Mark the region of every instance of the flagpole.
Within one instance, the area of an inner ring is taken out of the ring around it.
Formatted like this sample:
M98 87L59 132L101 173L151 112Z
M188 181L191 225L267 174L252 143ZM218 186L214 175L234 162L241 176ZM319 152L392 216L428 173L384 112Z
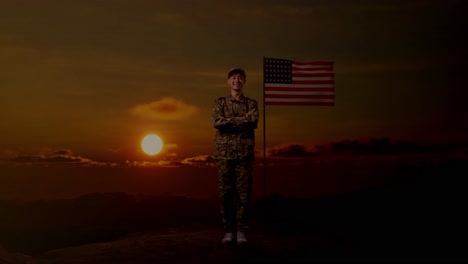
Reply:
M264 195L264 199L266 199L266 166L267 168L266 159L266 117L265 98L265 72L263 72L263 119L263 167L264 184L263 189ZM263 71L265 70L265 57L263 57Z

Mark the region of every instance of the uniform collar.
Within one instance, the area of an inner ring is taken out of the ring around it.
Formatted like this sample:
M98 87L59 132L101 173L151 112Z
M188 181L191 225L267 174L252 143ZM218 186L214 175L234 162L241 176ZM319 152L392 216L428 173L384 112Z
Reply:
M231 101L240 101L244 100L244 94L242 93L239 98L239 100L236 100L230 93L227 97L227 99Z

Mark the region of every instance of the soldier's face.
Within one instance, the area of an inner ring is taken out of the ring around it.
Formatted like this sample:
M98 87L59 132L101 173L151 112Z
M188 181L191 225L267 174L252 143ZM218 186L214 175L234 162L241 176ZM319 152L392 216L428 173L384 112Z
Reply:
M230 85L231 89L237 91L241 91L246 81L242 74L233 74L228 80L228 84Z

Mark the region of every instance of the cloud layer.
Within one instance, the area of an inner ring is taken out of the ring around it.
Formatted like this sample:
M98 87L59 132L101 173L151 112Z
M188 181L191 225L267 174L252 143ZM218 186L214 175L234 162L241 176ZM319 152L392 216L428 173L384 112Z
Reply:
M284 144L286 145L276 146L272 148L268 149L267 150L267 156L276 157L305 157L314 156L317 154L314 152L308 147L304 145L296 144Z
M49 150L43 150L36 154L30 155L22 155L17 153L13 156L8 158L4 157L7 161L12 162L18 164L25 164L29 165L38 164L74 164L82 166L117 166L117 164L113 162L101 162L95 161L90 159L75 155L71 150L67 149L52 150L48 149Z
M175 98L170 97L166 97L159 100L148 103L140 104L133 107L130 111L133 115L143 119L156 120L183 120L191 117L199 112L199 108L193 105L188 104L182 101Z
M299 161L298 165L308 161L315 162L326 162L330 159L337 158L353 159L353 157L370 157L388 159L398 159L407 157L414 158L420 157L431 158L468 159L468 145L464 144L442 144L422 145L412 142L406 142L384 138L372 138L368 139L363 139L343 140L314 146L303 144L286 144L279 146L275 146L266 150L268 159L279 161L282 160L281 164L283 163L292 164ZM121 167L184 167L188 166L199 167L216 167L216 162L211 154L202 154L190 157L186 157L178 159L175 155L168 155L158 160L127 160L122 163L97 161L74 154L71 150L63 148L58 150L46 149L34 154L26 154L16 150L6 149L0 149L0 164L33 165L47 165L58 164L76 166ZM258 164L261 164L262 153L258 152L257 157Z
M302 144L286 144L267 149L267 157L286 158L313 157L323 155L394 155L415 154L430 153L434 154L455 153L465 153L468 157L468 145L464 144L437 144L423 145L413 142L409 142L396 140L392 140L388 138L371 138L367 139L350 139L337 141L319 145L313 146Z

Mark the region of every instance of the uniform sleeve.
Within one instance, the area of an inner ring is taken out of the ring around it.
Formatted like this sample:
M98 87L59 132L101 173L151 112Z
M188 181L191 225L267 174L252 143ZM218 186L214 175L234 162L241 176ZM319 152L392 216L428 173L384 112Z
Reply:
M256 129L257 128L259 116L258 107L256 100L249 100L248 103L248 107L249 111L245 116L237 117L233 120L233 123L240 128L252 129Z
M232 120L224 116L224 112L222 102L223 101L219 98L214 101L212 108L212 123L214 128L218 129L222 129L231 128L232 126Z

